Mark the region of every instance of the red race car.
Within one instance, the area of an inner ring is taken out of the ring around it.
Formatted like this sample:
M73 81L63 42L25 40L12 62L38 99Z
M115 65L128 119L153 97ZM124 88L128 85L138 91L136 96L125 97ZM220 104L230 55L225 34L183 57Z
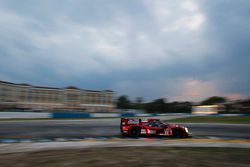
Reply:
M179 138L184 138L189 137L191 136L187 128L185 127L173 124L168 124L164 123L158 119L148 119L143 121L142 119L134 118L121 118L120 130L122 134L122 135L131 137L148 136L167 136Z

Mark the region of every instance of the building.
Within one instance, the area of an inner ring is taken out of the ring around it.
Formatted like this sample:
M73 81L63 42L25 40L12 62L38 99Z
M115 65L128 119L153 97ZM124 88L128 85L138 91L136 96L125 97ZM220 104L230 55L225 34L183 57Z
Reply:
M214 105L202 105L192 106L192 114L218 114L220 112L224 112L225 110L225 109L224 105L220 104L216 104Z
M2 81L0 81L0 109L20 109L43 110L73 110L91 112L110 112L114 111L113 96L113 91L107 90L101 91L89 90L85 90L81 89L71 86L64 88L43 87L39 86L34 86L26 84L18 84Z

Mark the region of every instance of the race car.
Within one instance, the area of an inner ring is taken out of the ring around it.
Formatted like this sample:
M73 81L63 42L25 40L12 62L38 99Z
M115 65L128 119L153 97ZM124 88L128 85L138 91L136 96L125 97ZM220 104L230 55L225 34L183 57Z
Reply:
M137 118L121 118L120 129L122 135L131 137L148 136L167 136L171 137L182 138L191 137L191 135L188 130L188 128L183 126L172 124L168 124L164 123L158 119L154 119L150 118L146 120L144 120Z

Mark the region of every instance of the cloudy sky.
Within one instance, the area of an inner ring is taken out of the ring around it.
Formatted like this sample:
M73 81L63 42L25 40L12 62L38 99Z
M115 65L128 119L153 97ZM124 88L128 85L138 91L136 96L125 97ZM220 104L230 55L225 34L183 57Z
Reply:
M108 89L116 91L117 95L126 94L133 98L142 96L147 100L163 97L170 101L179 100L200 101L207 97L215 95L224 96L235 99L250 97L250 0L244 0L116 0L0 0L0 80L18 83L28 83L41 86L48 86L65 87L71 85L84 89L95 89L99 90Z

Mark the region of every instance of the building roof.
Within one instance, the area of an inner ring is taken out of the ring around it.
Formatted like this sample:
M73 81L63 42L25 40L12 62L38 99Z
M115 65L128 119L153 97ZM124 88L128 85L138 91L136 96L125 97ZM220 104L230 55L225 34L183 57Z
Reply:
M50 89L59 89L61 88L50 87L38 86L31 86L35 88Z
M74 86L67 86L69 87L65 87L65 89L71 89L80 90L80 89Z
M17 85L28 86L32 86L30 85L25 83L21 83L19 84L14 84Z
M0 83L8 84L12 85L23 86L29 86L34 88L38 88L51 89L64 89L62 88L51 87L41 86L35 86L25 83L18 83L20 84L10 82L2 81L0 79ZM108 90L99 91L97 90L87 90L78 88L74 86L70 86L63 88L66 89L70 89L81 90L91 92L112 92L114 91Z
M84 89L84 91L95 92L114 92L112 91L108 90L110 91L106 90L101 91L95 90L88 90Z
M15 84L13 83L4 81L0 81L0 83L9 84Z

